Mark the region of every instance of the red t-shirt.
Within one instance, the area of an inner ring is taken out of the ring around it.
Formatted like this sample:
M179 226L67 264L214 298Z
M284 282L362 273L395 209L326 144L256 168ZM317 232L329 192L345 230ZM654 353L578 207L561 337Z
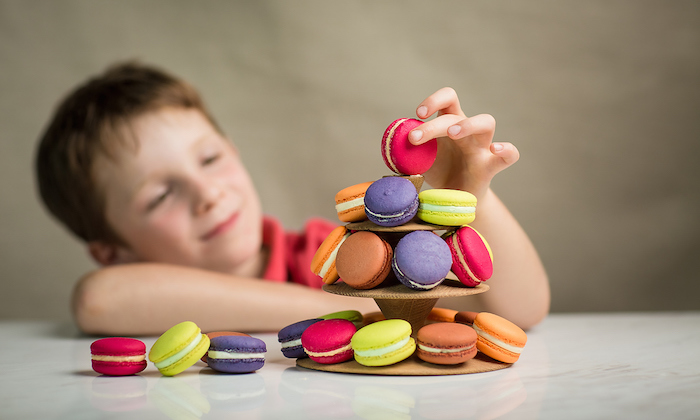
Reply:
M263 244L269 248L268 264L262 277L269 281L284 282L289 281L315 288L322 288L323 282L320 277L311 272L310 265L315 252L323 241L337 225L324 219L318 218L308 219L301 233L285 232L280 222L266 215L263 220Z

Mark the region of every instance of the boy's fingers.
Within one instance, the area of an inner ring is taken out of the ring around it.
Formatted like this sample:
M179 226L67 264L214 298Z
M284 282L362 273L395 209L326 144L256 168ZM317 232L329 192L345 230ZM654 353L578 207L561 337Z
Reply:
M495 125L496 123L494 117L488 114L481 114L461 120L447 128L447 135L454 140L460 139L469 136L474 136L481 145L485 147L491 143L495 132Z
M464 116L460 106L459 100L456 91L448 86L437 91L421 102L421 104L417 107L416 114L419 118L424 119L438 112L441 114L454 114Z
M457 123L464 118L453 114L445 114L424 123L413 130L409 134L409 141L415 145L419 145L435 138L448 136L447 129Z
M520 155L518 149L512 143L506 142L500 142L491 144L490 149L494 156L494 163L493 163L498 172L510 166L519 160Z

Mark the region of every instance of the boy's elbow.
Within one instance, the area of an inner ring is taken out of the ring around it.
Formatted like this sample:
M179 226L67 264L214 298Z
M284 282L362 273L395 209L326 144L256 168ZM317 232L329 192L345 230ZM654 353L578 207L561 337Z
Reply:
M106 321L109 317L109 300L105 291L105 283L107 280L102 270L97 270L87 274L80 279L73 290L72 301L72 311L75 323L82 332L87 334L96 335L107 334L106 325Z
M516 324L524 330L529 330L542 322L546 318L549 313L551 304L551 295L548 285L542 292L540 296L535 299L530 306L528 310L524 311L520 319Z

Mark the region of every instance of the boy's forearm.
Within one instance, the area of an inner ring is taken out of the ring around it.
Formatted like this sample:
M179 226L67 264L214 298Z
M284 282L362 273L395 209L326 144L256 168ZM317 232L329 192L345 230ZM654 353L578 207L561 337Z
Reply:
M79 327L86 333L104 335L158 335L176 323L189 320L198 324L203 331L225 330L247 332L275 331L293 322L345 309L356 309L362 312L377 311L376 303L369 299L351 298L329 294L319 290L289 283L278 283L255 279L236 278L229 275L184 267L153 264L131 264L106 268L89 274L81 279L75 290L73 305L75 319Z
M547 275L535 248L526 233L498 197L489 189L478 202L477 217L471 225L483 235L491 247L494 255L494 272L492 278L485 283L491 287L489 291L477 296L483 310L501 315L524 328L529 328L540 322L547 315L550 305L550 290Z

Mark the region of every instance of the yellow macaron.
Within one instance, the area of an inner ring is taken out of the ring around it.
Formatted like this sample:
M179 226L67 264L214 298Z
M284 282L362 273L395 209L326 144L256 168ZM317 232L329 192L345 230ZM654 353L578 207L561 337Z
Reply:
M449 226L462 226L471 223L475 218L477 200L474 195L466 191L447 189L430 189L422 191L419 195L419 205L417 214L418 218L426 222L438 225Z
M200 328L194 323L190 321L186 321L173 326L157 339L149 353L149 360L154 363L160 372L165 376L173 376L182 372L196 363L208 351L210 343L209 337L201 332Z
M411 337L412 329L410 323L401 319L387 319L389 320L380 321L373 323L362 328L352 337L351 344L354 354L355 360L360 364L367 366L385 366L397 363L411 356L414 352L416 348L415 340Z

